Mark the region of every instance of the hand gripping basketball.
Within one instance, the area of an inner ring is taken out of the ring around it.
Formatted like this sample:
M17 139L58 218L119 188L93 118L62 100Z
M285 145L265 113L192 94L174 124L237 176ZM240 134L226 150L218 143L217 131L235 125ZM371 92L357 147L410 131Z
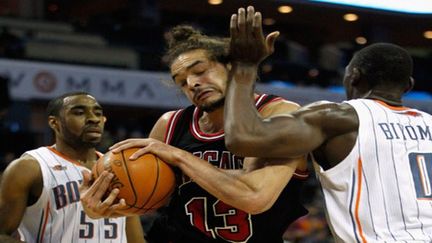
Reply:
M114 177L111 181L108 191L118 188L119 192L117 197L124 199L127 206L119 213L124 213L129 215L134 214L140 215L157 209L167 203L175 187L175 178L174 173L167 163L161 160L155 155L148 153L132 161L128 158L140 148L131 148L123 150L119 153L107 152L104 156L99 159L93 169L93 173L96 177L101 174L104 170L114 173Z

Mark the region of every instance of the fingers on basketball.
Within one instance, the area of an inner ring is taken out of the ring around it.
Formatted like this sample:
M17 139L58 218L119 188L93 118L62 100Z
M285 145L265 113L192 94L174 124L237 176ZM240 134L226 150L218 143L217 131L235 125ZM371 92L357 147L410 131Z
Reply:
M108 170L115 175L111 182L109 191L115 188L119 189L118 199L123 198L127 206L122 208L121 212L127 214L133 214L140 215L150 211L154 211L168 202L175 187L175 176L170 166L153 154L148 153L132 161L128 158L140 148L131 148L122 151L116 154L109 152L104 155L97 163L94 168L96 176L104 170Z

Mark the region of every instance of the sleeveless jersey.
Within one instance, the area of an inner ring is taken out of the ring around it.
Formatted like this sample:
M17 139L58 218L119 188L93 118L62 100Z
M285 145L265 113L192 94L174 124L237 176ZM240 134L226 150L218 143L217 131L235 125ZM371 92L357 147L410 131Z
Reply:
M162 213L163 216L154 223L151 233L159 238L156 242L195 242L260 242L283 242L282 236L288 225L301 216L305 215L307 211L300 203L300 186L307 177L306 172L298 173L291 180L271 209L261 214L252 215L224 203L207 192L191 180L179 170L176 170L179 188L174 194L167 211ZM225 147L223 131L211 134L207 134L201 131L198 125L200 110L193 105L183 110L176 111L169 122L166 135L166 142L172 145L190 152L196 156L207 161L217 167L227 169L242 169L244 158L233 154ZM262 108L265 104L282 98L262 94L256 101L257 109ZM160 240L160 234L166 236L165 240ZM172 230L168 232L161 229L166 228Z
M46 147L40 147L40 148L26 152L38 161L43 177L43 189L39 199L36 203L26 208L26 210L18 230L20 234L24 237L25 241L31 243L39 242L62 243L73 243L77 242L94 243L106 242L119 243L123 243L127 242L125 228L126 221L124 217L112 219L101 219L95 220L86 216L83 210L80 202L79 185L82 180L82 170L91 171L86 168L65 158L58 152L52 148Z
M358 137L352 150L348 156L336 166L325 171L315 163L318 178L321 183L328 214L328 222L337 242L432 242L432 192L431 188L432 178L432 116L419 110L402 107L392 107L380 101L365 99L346 101L356 110L359 121Z

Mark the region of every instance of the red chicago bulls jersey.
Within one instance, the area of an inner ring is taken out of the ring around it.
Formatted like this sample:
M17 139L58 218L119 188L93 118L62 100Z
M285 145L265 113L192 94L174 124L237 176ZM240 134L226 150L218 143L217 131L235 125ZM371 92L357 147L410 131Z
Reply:
M271 209L262 214L252 215L224 203L207 192L191 180L179 170L177 170L178 188L173 197L169 207L162 213L162 217L156 221L150 234L158 237L162 235L167 238L158 242L273 242L283 242L282 235L289 224L307 212L299 202L300 184L308 176L304 173L300 173L293 177ZM207 134L200 130L198 122L201 112L197 107L191 106L183 110L176 111L168 124L166 136L166 142L172 145L187 151L219 168L228 169L243 169L243 158L232 153L225 147L223 131L211 134ZM266 95L261 95L255 100L258 109L271 102L282 98Z

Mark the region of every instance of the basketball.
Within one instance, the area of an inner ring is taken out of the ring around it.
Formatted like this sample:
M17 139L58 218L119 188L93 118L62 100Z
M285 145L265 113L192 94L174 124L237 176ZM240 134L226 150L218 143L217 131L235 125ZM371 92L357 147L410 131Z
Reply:
M175 176L173 171L170 166L153 154L145 154L132 162L128 158L140 148L131 148L122 151L116 154L108 152L96 162L93 168L93 175L97 178L105 169L115 175L112 180L108 192L117 187L120 190L118 198L124 198L128 207L121 212L129 214L135 214L140 215L158 208L166 204L175 188Z

